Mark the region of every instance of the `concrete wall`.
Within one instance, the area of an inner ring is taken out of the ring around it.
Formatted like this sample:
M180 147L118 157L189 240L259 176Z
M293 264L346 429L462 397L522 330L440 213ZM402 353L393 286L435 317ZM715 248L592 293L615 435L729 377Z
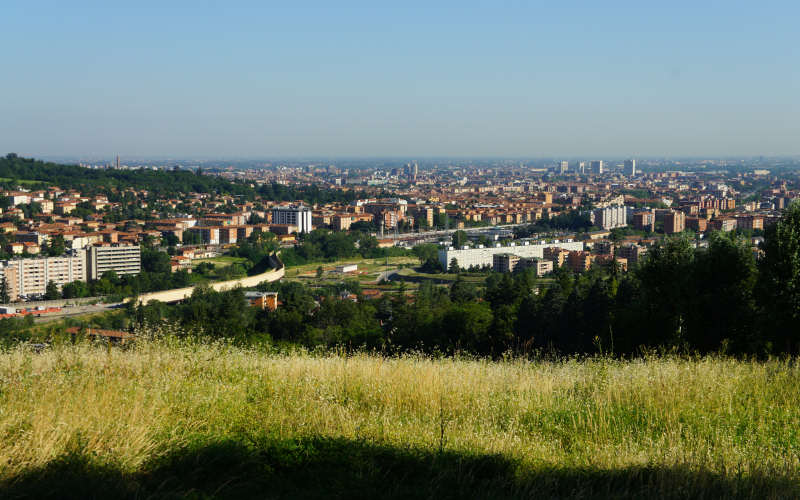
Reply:
M212 283L210 287L217 291L228 290L240 286L244 288L255 286L262 282L267 281L272 282L280 279L284 276L285 270L284 266L278 269L274 269L258 275L246 277L234 280ZM195 286L183 288L168 290L143 294L138 297L137 303L141 303L145 304L151 300L157 300L163 302L176 302L191 296Z

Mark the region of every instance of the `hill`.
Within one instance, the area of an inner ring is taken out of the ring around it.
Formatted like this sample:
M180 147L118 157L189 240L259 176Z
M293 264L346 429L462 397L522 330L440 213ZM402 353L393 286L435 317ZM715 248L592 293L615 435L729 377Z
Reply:
M744 362L727 359L658 359L630 362L600 359L539 362L399 357L275 354L218 345L196 345L164 341L142 343L126 351L79 345L59 346L37 353L23 346L0 354L1 399L0 426L0 496L12 498L160 497L289 498L474 498L551 497L777 498L799 496L800 370L793 361Z

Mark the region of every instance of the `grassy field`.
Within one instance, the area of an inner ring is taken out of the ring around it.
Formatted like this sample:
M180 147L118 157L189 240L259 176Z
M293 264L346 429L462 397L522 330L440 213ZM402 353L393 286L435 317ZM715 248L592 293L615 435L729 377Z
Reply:
M243 264L248 261L245 257L222 256L218 257L192 260L192 267L196 267L202 263L209 263L213 264L217 267L224 267L229 266L235 263Z
M22 185L31 185L36 184L43 183L43 181L32 180L28 179L17 179L17 182ZM0 182L8 182L13 180L12 178L2 177L0 177Z
M800 370L794 361L755 363L718 359L688 360L672 359L626 362L604 360L545 362L461 360L412 357L276 355L230 347L144 343L128 351L87 346L58 346L38 354L21 346L0 355L0 498L183 498L554 498L783 498L800 496Z

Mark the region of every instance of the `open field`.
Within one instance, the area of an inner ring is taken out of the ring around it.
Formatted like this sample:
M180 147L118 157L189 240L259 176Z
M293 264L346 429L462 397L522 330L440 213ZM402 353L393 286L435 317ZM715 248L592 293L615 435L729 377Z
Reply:
M192 268L196 267L202 263L209 263L213 264L218 267L224 267L229 266L235 263L244 264L248 260L243 257L224 256L212 257L214 258L196 259L192 260Z
M40 181L28 179L17 179L17 182L22 185L31 185L35 184L44 183L43 181ZM0 182L8 182L14 180L14 179L6 177L0 177Z
M145 342L128 351L83 345L59 346L38 354L21 347L0 354L0 497L93 497L356 498L459 497L468 498L559 497L588 498L780 498L800 496L800 369L794 361L756 363L717 359L691 361L676 359L624 362L604 360L548 362L462 360L409 357L277 355L223 346L173 345Z
M364 284L375 283L380 273L390 270L395 270L402 265L418 265L419 261L415 257L400 256L396 257L373 259L366 259L362 258L346 259L335 262L306 264L286 268L285 279L292 280L307 280L316 278L316 272L319 267L323 268L325 280L337 282L343 279L356 279ZM339 274L334 272L335 267L344 264L358 264L358 273Z

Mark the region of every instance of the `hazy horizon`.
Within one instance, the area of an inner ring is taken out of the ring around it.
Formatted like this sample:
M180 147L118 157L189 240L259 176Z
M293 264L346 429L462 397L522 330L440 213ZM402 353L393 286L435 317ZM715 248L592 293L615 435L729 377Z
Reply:
M11 1L3 6L4 27L0 41L7 49L0 58L8 73L0 82L0 151L44 158L134 157L221 160L416 158L546 159L551 158L691 158L792 157L800 154L800 74L794 53L800 42L795 25L800 6L790 2L650 5L617 2L571 8L564 6L500 6L458 2L405 3L400 8L351 3L305 8L238 1L221 9L187 2L139 2L133 7L51 2L38 3Z

